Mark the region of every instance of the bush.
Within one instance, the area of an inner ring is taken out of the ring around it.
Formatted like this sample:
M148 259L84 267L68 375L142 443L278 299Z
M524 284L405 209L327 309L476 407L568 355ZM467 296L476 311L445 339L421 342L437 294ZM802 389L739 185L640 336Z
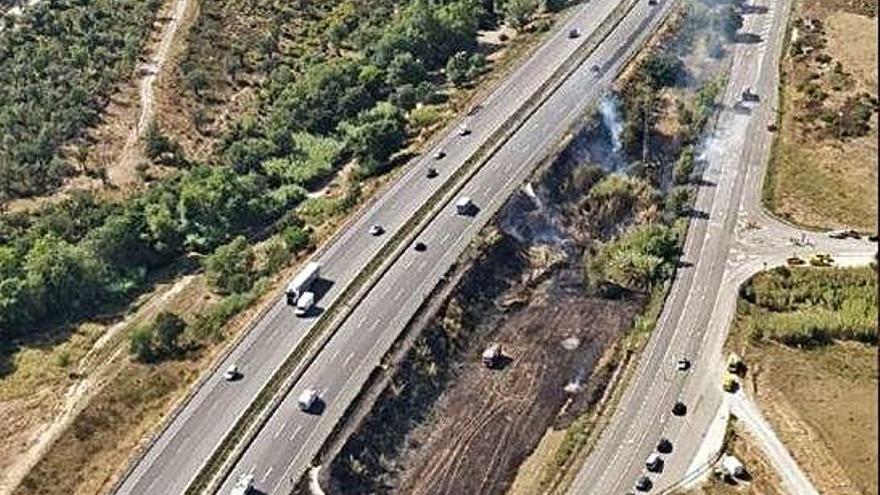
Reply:
M479 54L471 54L463 51L457 53L448 60L445 71L447 79L454 85L458 87L464 86L478 76L482 70L485 64L485 60L483 56Z
M220 293L228 294L241 293L247 291L253 283L254 271L254 255L250 245L244 237L238 236L230 243L220 247L212 254L206 257L203 262L209 283Z
M671 277L679 254L679 241L684 229L684 225L669 227L659 224L647 224L632 228L617 240L599 245L587 260L586 272L590 286L598 287L604 284L613 284L630 290L649 291L655 286Z
M676 184L685 184L689 182L695 167L695 154L692 146L688 146L683 149L673 169L673 179Z

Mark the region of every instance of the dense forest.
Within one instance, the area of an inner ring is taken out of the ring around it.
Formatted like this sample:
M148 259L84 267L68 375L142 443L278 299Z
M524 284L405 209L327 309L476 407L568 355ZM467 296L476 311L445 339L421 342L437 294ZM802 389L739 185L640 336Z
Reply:
M120 80L131 75L152 25L160 0L52 0L36 2L17 23L7 18L6 27L0 34L0 162L0 203L5 199L44 193L56 187L74 169L60 150L61 146L98 121L112 91Z
M192 163L124 202L108 202L83 193L31 215L7 214L0 218L0 329L9 334L96 314L114 304L124 303L146 286L151 275L186 256L211 259L215 250L229 243L242 244L236 237L272 232L293 252L309 242L302 217L310 211L293 209L305 200L307 188L353 159L364 177L387 171L390 157L407 142L407 112L418 103L437 98L451 68L458 81L478 74L483 59L475 55L477 29L499 21L493 6L474 0L439 2L412 0L393 10L388 22L380 23L370 16L361 16L355 2L345 2L347 15L336 16L326 38L347 48L297 60L298 64L279 63L269 70L255 112L236 121L223 136L216 152L206 164ZM43 103L47 93L58 99L51 111L3 111L0 121L23 136L28 131L46 139L38 149L45 162L33 159L34 139L4 140L3 153L19 153L20 162L2 162L8 178L12 170L32 177L49 177L37 169L54 164L63 169L56 145L95 118L112 79L95 70L82 71L82 84L93 84L75 111L69 98L73 92L59 89L80 79L60 76L74 70L72 64L98 68L93 58L115 62L107 69L122 73L137 59L137 43L107 40L102 47L78 56L44 55L44 65L20 64L43 75L41 94L21 105ZM114 32L135 23L132 19L153 12L144 5L106 0L115 6L112 16L94 13L103 3L52 1L33 13L30 22L43 32L51 26L59 32L77 32L76 40L61 45L70 50L106 39L108 28L92 28L112 21ZM35 27L25 27L11 35L30 48L8 49L1 62L15 68L11 61L54 45L54 38L46 33L44 42L33 42ZM43 130L17 125L18 120L36 121L37 114L48 116ZM160 150L168 144L159 131L150 134L147 145ZM247 279L233 276L227 293L248 290ZM355 188L336 207L350 207L359 194ZM11 88L26 93L40 84L12 84ZM526 6L534 13L538 3L509 0L509 5ZM257 2L253 5L278 6L281 2ZM40 16L56 21L36 22ZM16 195L28 190L16 186Z

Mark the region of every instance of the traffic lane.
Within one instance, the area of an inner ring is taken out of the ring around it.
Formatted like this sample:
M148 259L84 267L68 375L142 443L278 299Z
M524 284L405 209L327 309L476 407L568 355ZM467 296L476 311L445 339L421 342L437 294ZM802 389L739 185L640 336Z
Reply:
M460 165L510 115L517 105L492 105L497 100L512 100L523 101L536 89L542 80L541 73L547 75L579 46L582 41L560 43L572 25L586 24L586 36L601 22L604 16L588 15L583 6L548 43L543 44L529 60L515 71L514 76L493 92L479 111L468 119L473 128L469 136L458 136L456 131L448 134L439 147L450 149L442 162ZM411 200L416 194L406 192L392 195L386 203L376 204L371 215L363 215L347 233L348 238L333 245L326 255L329 271L325 270L325 277L340 279L353 278L359 269L383 244L381 240L359 239L364 246L360 249L344 249L350 244L346 241L364 235L368 225L377 224L385 226L387 230L394 230L405 221L418 206ZM280 361L264 355L251 358L243 353L239 356L231 356L220 366L221 371L233 363L257 361L263 364L251 372L251 365L242 364L246 379L240 380L237 404L228 404L228 411L242 411L259 392L260 378L267 379ZM427 198L443 181L434 181L425 187L425 183L416 183L421 168L431 165L432 159L423 157L421 161L408 176L394 184L397 190L409 188ZM182 435L183 440L193 452L204 452L203 445L219 443L208 441L215 436L208 433L217 431L224 418L217 418L208 428ZM275 348L280 349L297 344L309 327L309 323L293 325L294 331L276 327L281 332L269 336L270 341L280 335L287 340ZM220 396L225 400L226 391L211 386L206 392L190 403L196 406L206 402L216 405ZM162 471L173 459L169 459L154 468L150 459L160 458L170 442L165 443L144 459L151 465L145 471ZM342 288L337 283L321 299L326 303L332 302ZM609 13L615 3L607 0L595 5ZM198 407L192 407L182 413L181 417L190 418ZM138 480L144 468L135 469L131 479ZM208 442L194 445L193 438L203 439ZM348 268L342 273L333 273L336 267ZM180 450L179 441L169 447L176 451ZM190 429L184 424L177 431ZM458 167L454 165L448 171L452 172ZM180 471L179 463L175 463L175 469ZM156 484L153 478L149 488ZM260 349L257 354L266 352Z
M645 397L634 413L624 413L620 425L612 430L612 438L604 444L617 446L612 457L612 464L620 459L628 445L632 445L632 433L637 429L643 429L645 424L652 424L656 422L652 416L657 408L651 405L668 402L670 393L668 387L655 387L651 380L638 379L635 387L629 387L634 393L629 396L629 400L621 404L631 406L619 409L623 411L630 411L633 400L638 401L637 397ZM669 366L666 362L670 359L676 346L669 344L682 326L680 322L683 314L691 313L685 309L693 304L692 294L704 292L692 286L685 292L684 307L677 307L671 310L671 319L676 322L672 336L666 331L667 325L661 320L658 330L657 338L653 339L656 345L649 346L648 359L639 377L648 377L656 366ZM685 259L697 258L697 269L701 266L700 260L705 258L700 253L709 254L709 250L704 244L708 236L705 231L708 224L700 219L696 219L692 222L691 231L686 242ZM627 457L625 463L630 465L634 463L633 459L648 454L653 443L641 441L636 445L642 445L642 450L637 453ZM604 473L620 472L620 467L616 465L609 469L607 462L601 462L597 460L594 465L601 465ZM713 199L710 204L719 205L723 203L714 201L715 192L717 188L708 188L705 196ZM605 485L603 475L598 477L597 489L603 490ZM719 167L713 165L706 173L720 172ZM699 240L699 249L694 249L691 240ZM712 217L717 219L719 213L716 206ZM693 327L693 319L683 322L688 326ZM662 354L662 358L656 354L658 349L666 349ZM703 236L697 233L703 225ZM692 254L688 250L689 245L696 252ZM664 418L665 410L657 412ZM681 301L677 297L670 302ZM698 281L705 280L701 277L697 277ZM594 481L597 477L589 476ZM695 273L700 270L690 270ZM648 437L643 434L642 438ZM642 464L638 462L636 466ZM711 178L710 174L707 179Z
M705 296L709 293L717 294L717 288L720 283L721 270L718 268L723 268L723 264L714 263L708 267L711 273L706 276L699 276L698 280L703 281L702 286L700 291L703 295L699 304L694 311L685 311L689 314L694 314L695 318L689 318L687 321L691 323L687 332L687 337L684 344L676 343L674 336L669 348L674 349L689 342L693 342L695 327L699 328L698 334L702 334L705 327L704 323L708 320L709 313L706 311ZM703 258L709 257L726 259L726 251L725 247L729 245L729 238L732 231L732 222L724 221L727 225L718 226L715 230L717 234L721 239L715 241L718 245L718 249L710 249L708 246L703 248ZM638 458L651 452L654 442L639 442L636 447L639 452L629 457L629 472L623 477L628 478L635 479L641 470L637 461ZM732 193L727 195L727 201L722 208L721 220L734 220L727 214L730 210L729 206L732 198L740 196ZM738 162L735 160L727 160L722 170L732 170L734 177L742 176L738 172L737 168ZM666 434L670 437L677 437L678 433L681 429L681 422L673 422L665 428L673 431ZM644 422L649 420L641 410L634 418L634 423ZM710 217L715 219L719 218L718 206L722 203L716 201L713 213ZM692 407L700 401L695 396L692 402ZM748 80L752 76L747 73L744 77ZM742 180L736 182L741 188ZM728 187L722 187L722 190L728 191ZM737 73L742 76L744 70ZM734 146L735 149L743 149L738 146ZM699 413L695 410L688 413ZM731 86L735 88L739 86L735 84ZM721 158L728 158L730 154ZM717 301L717 296L712 298ZM609 471L614 472L614 467ZM699 341L704 340L700 336ZM736 114L733 119L737 119ZM643 434L643 438L648 436ZM700 266L696 267L699 271ZM745 134L739 134L744 137ZM663 414L662 410L659 414ZM641 447L637 446L641 443Z
M709 152L715 155L710 158L711 163L720 165L721 176L711 210L706 233L695 270L697 283L691 290L683 312L688 317L676 325L662 358L654 361L652 366L663 366L674 352L686 349L696 333L700 343L710 311L717 299L717 292L724 266L718 259L726 259L732 225L731 205L741 188L744 175L739 169L739 155L725 153L717 147ZM659 388L655 378L645 400L651 407L640 407L634 415L627 436L630 440L636 435L632 448L619 448L614 460L620 460L619 466L613 462L608 472L620 474L612 486L619 487L628 485L644 472L642 462L653 449L660 435L660 430L665 430L669 438L678 439L682 425L690 419L680 420L660 421L660 428L655 417L670 414L662 408L682 395L683 380L676 380L675 384L666 382ZM733 133L727 138L737 141L724 149L741 149L746 134L741 130L748 127L749 120L741 114L728 111L729 120L726 126L722 118L722 130L726 127ZM732 104L738 99L732 88L742 87L737 84L752 79L748 70L735 70L740 68L735 62L732 80L728 88L725 104ZM687 417L698 412L700 404L698 397L685 402L688 407Z
M379 294L382 301L388 302L387 311L383 316L378 317L370 327L375 328L387 321L391 321L399 312L400 299L403 295L419 294L414 288L428 280L422 273L425 268L431 268L436 265L406 259L407 253L390 270L400 269L402 273L397 276L390 273L383 277L371 293ZM353 355L353 351L340 349L336 342L346 342L347 348L364 349L375 339L370 333L364 334L358 340L357 325L362 325L371 315L375 316L376 312L365 299L348 320L359 323L354 325L346 323L334 337L322 356L337 357L344 355L350 364L359 360L359 356ZM326 380L316 380L311 377L314 367L310 368L302 378L300 386L296 387L282 405L279 411L285 411L295 408L296 398L300 392L309 386L318 386L323 389L323 399L328 402L335 402L338 389L342 389L334 379L348 376L337 374L338 368L333 365L333 375ZM264 459L270 456L257 453L257 449L251 448L238 466L250 466L237 472L247 472L254 468L258 482L265 483L267 489L270 485L276 491L279 487L272 484L272 476L278 474L275 485L285 482L280 467L288 457L287 453L277 456L282 462L267 467L256 468L259 459ZM266 440L274 443L266 446L264 450L276 454L285 447L277 445L290 421L281 413L272 417L263 432L282 432L282 434L272 434L272 440ZM428 250L442 249L446 252L446 244L457 239L449 233L455 230L453 226L445 226L439 230L445 232L436 236L429 234L422 237L429 246ZM303 417L298 420L297 436L286 440L295 444L309 442L304 436L314 429L315 417ZM477 181L467 185L464 193L469 193L468 188L474 187L471 195L478 200L485 194L493 192L496 188L492 182L484 183ZM497 166L506 169L516 161L517 155L505 156L502 151L500 159L493 159ZM525 147L513 140L511 148L517 153ZM408 285L402 286L396 282L385 286L388 280L398 280L409 281ZM495 174L480 174L491 181L497 180ZM303 448L294 446L292 455L294 459ZM431 282L423 288L429 291L435 283ZM452 216L453 221L462 222L462 217ZM350 337L346 333L353 327L354 336ZM527 126L526 133L535 130ZM255 444L260 443L264 440L258 439ZM261 437L269 435L261 432ZM456 259L451 258L449 265ZM328 382L330 386L323 385Z

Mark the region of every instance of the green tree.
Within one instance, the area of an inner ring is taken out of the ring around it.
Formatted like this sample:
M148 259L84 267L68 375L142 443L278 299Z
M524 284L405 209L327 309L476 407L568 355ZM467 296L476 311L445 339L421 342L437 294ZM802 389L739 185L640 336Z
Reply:
M249 290L253 282L254 270L254 255L251 247L243 236L238 236L231 242L216 249L214 253L206 257L203 262L209 283L219 292L229 294L241 293Z
M528 23L536 12L539 6L539 0L504 0L501 4L500 9L506 22L512 27L516 29L520 29Z
M136 328L130 335L129 340L129 349L131 354L135 356L136 360L145 363L152 363L157 357L154 346L153 339L153 333L149 327Z
M686 146L677 160L673 170L673 177L676 184L684 184L688 183L695 168L695 154L692 146Z
M449 58L446 67L446 76L449 81L456 86L464 86L477 76L483 67L484 60L480 54L470 54L463 51L457 53Z
M167 311L163 311L157 315L152 325L152 336L155 341L155 350L162 356L168 356L176 353L180 351L179 340L186 327L186 323L181 318L175 314Z
M684 215L689 211L690 193L689 188L681 186L675 186L667 195L664 209L672 219L680 217Z
M384 170L389 157L401 147L405 139L405 118L401 110L388 102L381 102L373 108L359 115L355 122L342 124L341 128L345 136L348 149L361 160L361 170L368 175L379 173Z

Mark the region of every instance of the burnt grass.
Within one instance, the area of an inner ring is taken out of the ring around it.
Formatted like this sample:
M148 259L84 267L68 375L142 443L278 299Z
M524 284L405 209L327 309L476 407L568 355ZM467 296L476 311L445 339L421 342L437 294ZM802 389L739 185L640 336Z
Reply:
M525 247L510 236L504 235L476 260L448 302L420 336L360 429L351 437L330 466L328 493L342 494L383 493L427 494L504 494L519 467L551 425L560 429L577 412L568 407L564 418L558 414L571 397L562 388L574 379L586 382L600 356L608 346L629 327L643 300L637 297L609 300L592 297L577 283L574 267L557 269L553 277L542 281L541 275L523 282L522 278L533 270ZM508 359L503 368L492 370L483 367L479 355L489 342L500 342ZM578 408L586 408L589 401L577 400Z

